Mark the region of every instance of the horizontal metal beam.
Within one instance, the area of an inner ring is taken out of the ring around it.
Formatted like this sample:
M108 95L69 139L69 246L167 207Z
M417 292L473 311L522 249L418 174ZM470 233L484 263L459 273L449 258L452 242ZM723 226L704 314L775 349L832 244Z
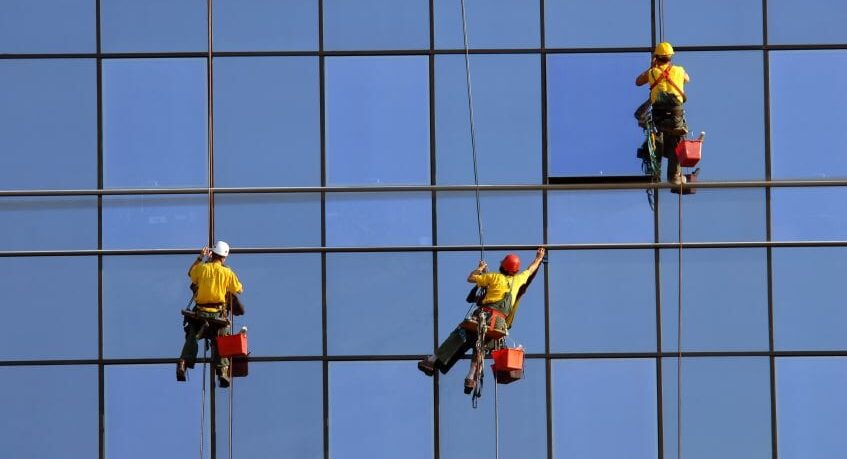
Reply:
M334 186L278 187L228 187L142 188L83 189L43 189L21 190L0 190L0 197L37 197L167 195L249 194L287 194L298 193L302 194L337 193L393 193L416 192L472 192L478 190L482 192L555 191L639 190L680 188L665 182L629 182L585 183L579 178L573 178L580 183L534 184L470 185L436 185ZM711 189L772 188L841 187L847 186L847 179L828 179L826 180L775 180L698 182L694 184L684 184L682 188Z

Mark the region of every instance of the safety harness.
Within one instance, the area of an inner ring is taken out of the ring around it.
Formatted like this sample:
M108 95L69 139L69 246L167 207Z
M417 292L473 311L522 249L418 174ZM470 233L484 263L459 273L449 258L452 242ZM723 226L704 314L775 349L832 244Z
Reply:
M688 99L684 92L680 87L676 85L670 77L670 72L673 67L673 64L668 64L668 67L660 73L658 77L655 77L654 83L651 83L649 88L651 92L657 85L663 81L667 81L681 96L684 103ZM653 67L650 70L650 75L653 76Z

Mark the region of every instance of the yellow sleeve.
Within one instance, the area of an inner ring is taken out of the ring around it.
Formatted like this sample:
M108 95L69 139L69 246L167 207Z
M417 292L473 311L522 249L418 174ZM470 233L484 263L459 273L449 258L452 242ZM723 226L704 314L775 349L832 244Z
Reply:
M239 280L237 276L234 272L230 271L231 276L230 283L228 290L232 293L240 293L243 291L243 287Z
M199 270L201 269L202 263L202 262L193 266L190 271L189 274L190 280L191 278L192 283L197 284L199 279Z
M474 281L476 282L477 286L482 287L486 287L490 286L492 282L496 275L492 273L486 273L473 276Z

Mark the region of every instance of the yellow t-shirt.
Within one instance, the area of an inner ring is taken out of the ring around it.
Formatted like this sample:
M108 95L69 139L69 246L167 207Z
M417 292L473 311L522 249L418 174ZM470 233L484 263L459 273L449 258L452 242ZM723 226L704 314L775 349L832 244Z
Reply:
M229 268L223 265L219 262L210 262L196 264L189 272L189 276L192 282L197 285L198 289L194 300L199 304L221 303L225 302L227 292L232 293L240 293L243 289L242 285L234 272Z
M669 64L665 64L658 67L653 67L648 70L648 82L652 88L650 96L651 103L655 101L660 92L664 92L672 94L676 96L681 104L684 100L683 94L678 91L673 85L668 82L669 78L680 90L684 91L684 86L685 82L688 78L687 74L682 66L673 65L670 70L668 78L663 78L658 83L653 86L656 81L667 68Z
M508 276L498 273L485 273L472 276L471 279L480 287L486 288L486 294L482 301L483 304L495 303L503 299L508 291L511 291L512 303L512 309L509 315L506 319L506 323L510 328L519 304L519 299L516 297L521 288L529 281L530 275L530 271L526 270L512 276ZM509 288L511 282L511 289Z

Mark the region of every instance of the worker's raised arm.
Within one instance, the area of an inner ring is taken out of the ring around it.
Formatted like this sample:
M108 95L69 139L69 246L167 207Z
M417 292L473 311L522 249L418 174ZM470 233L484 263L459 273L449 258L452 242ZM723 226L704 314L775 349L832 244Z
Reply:
M485 272L487 268L487 263L483 260L481 260L477 268L470 273L467 279L467 282L472 283L476 283L479 276Z
M188 276L191 277L191 273L194 267L202 262L204 258L209 256L210 252L211 253L209 248L207 247L203 247L200 254L197 258L192 264L189 268L188 272Z
M649 79L648 74L650 70L650 69L647 70L638 75L635 81L636 86L643 86L643 85L648 83Z
M536 256L532 263L531 263L527 269L531 275L535 273L540 266L544 258L546 252L545 248L541 247L536 250Z

